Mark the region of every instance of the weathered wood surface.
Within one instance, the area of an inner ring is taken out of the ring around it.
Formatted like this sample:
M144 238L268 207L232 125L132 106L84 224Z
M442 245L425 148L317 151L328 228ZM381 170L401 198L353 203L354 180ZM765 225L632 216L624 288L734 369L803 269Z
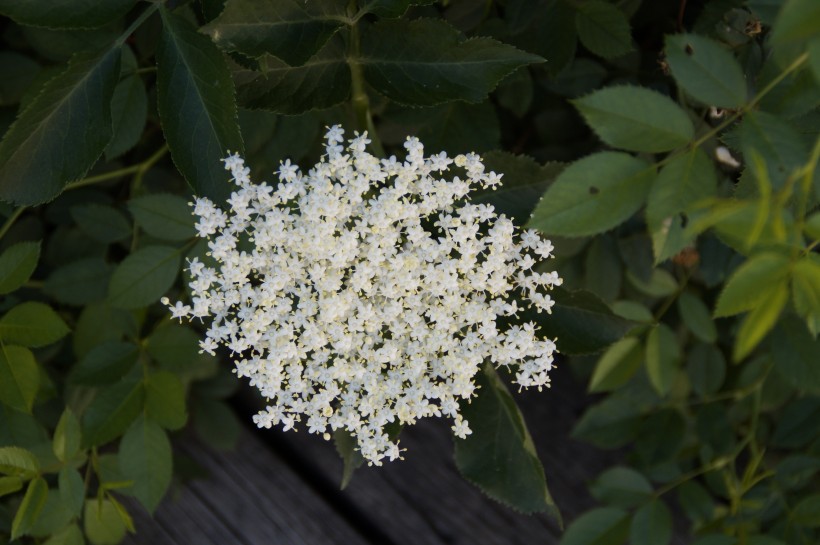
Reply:
M286 544L468 545L558 544L560 531L556 523L544 515L524 516L487 498L459 475L452 460L452 443L446 423L429 420L408 428L402 434L405 460L358 470L346 491L338 490L342 464L331 443L304 432L245 431L235 452L219 453L187 440L178 447L211 473L211 478L186 484L178 498L168 498L160 507L154 519L142 512L137 518L138 535L129 538L129 543L151 543L156 545L193 543ZM555 374L552 391L524 393L518 397L546 472L551 493L568 521L593 504L587 493L587 483L610 462L601 452L569 438L571 427L589 399L565 369ZM249 413L253 402L246 399L244 409Z

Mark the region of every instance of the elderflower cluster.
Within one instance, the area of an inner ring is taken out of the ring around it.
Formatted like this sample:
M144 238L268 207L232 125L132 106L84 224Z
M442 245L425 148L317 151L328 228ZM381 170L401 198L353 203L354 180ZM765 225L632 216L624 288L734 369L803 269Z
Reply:
M538 338L535 323L502 326L498 319L519 314L518 300L547 313L553 304L547 289L562 282L556 272L534 272L537 261L551 257L553 246L533 231L521 232L488 204L471 204L467 199L472 188L498 186L501 175L486 171L480 157L472 153L451 158L442 153L425 157L418 138L406 139L406 160L380 159L366 152L367 136L357 134L344 149L342 128L335 126L326 131L326 155L306 174L286 160L281 166L276 186L252 183L249 170L237 154L223 160L238 188L229 198L227 213L205 198L195 199L198 236L208 239L209 258L189 260L191 304L168 304L174 317L211 319L201 349L212 354L221 345L234 354L237 375L249 378L271 404L253 418L259 427L283 426L286 431L304 420L309 431L330 438L329 432L344 429L355 437L363 457L374 465L400 456L400 449L384 430L388 423L414 424L420 418L436 416L452 419L454 434L463 438L472 432L459 411L459 402L475 395L474 377L484 363L514 367L516 383L522 387L547 387L556 347L553 340Z

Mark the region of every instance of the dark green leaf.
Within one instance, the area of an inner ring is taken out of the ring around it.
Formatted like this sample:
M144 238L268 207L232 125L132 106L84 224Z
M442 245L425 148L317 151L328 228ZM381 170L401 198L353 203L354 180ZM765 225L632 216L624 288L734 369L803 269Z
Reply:
M78 470L71 467L65 466L59 471L58 480L59 491L63 502L75 516L79 516L82 509L85 496L85 485L82 477Z
M102 445L122 435L143 410L145 397L145 389L142 382L133 380L125 380L117 384L99 389L96 396L83 415L83 433L84 443L89 446L97 446Z
M820 527L820 494L814 494L801 500L794 508L791 513L791 521L798 524L809 527L814 528Z
M6 294L16 290L29 280L37 265L40 253L40 242L20 242L6 249L0 256L0 295Z
M113 268L110 264L106 263L104 259L97 257L93 257L76 261L54 270L45 282L42 290L60 303L81 306L94 301L98 301L105 298Z
M693 34L680 34L666 37L666 60L676 81L687 93L707 105L725 108L736 108L745 104L747 93L747 84L741 68L730 52L711 39Z
M635 86L620 86L601 89L572 102L595 132L604 142L614 147L632 151L651 152L664 152L687 145L694 135L694 128L688 116L676 103L666 96L646 88Z
M123 262L119 264L111 279L108 292L108 301L115 306L125 308L138 308L158 301L163 294L171 287L178 274L181 260L180 251L174 248L165 246L151 246L140 249L128 256Z
M599 0L588 0L578 6L575 23L580 41L588 50L597 55L607 59L618 57L627 53L633 49L629 23L623 12L610 3Z
M113 136L105 150L106 159L110 161L133 148L139 140L147 121L148 101L146 90L141 78L138 74L133 74L120 81L115 88L111 103L111 109L113 132Z
M131 489L134 495L147 510L153 513L163 497L170 484L172 475L172 466L171 445L164 430L158 425L150 420L143 418L138 418L131 426L121 440L119 454L119 466L125 478L134 482Z
M625 467L612 467L597 477L590 487L591 493L597 500L616 507L629 508L643 504L652 497L653 488L650 482L640 473L633 469Z
M22 489L24 482L22 478L18 476L6 476L4 477L0 477L0 497L11 494L17 492Z
M10 346L0 343L0 401L20 411L30 413L40 384L40 371L31 351L19 346Z
M249 57L259 57L268 53L293 66L301 65L321 49L331 36L345 24L345 4L334 0L313 0L306 2L299 0L282 0L275 2L258 2L254 0L230 0L219 16L200 30L210 36L219 47L228 51L237 51Z
M696 481L692 480L683 483L677 490L677 498L679 504L689 519L696 523L711 521L713 518L715 510L715 503L710 493L700 484Z
M36 522L45 504L48 494L48 486L45 480L41 477L37 477L30 482L25 495L16 513L12 523L11 534L11 539L15 540L19 537L28 534Z
M675 456L683 443L685 435L686 423L679 411L671 408L657 409L649 414L641 423L637 432L636 450L643 463L650 466L664 462Z
M618 448L630 442L636 435L640 418L640 408L634 400L627 398L613 396L589 408L574 427L572 434L573 438L580 439L603 449Z
M504 76L527 64L542 62L541 58L488 38L474 38L467 40L454 28L444 21L431 19L383 21L374 24L362 38L362 55L359 61L364 69L365 78L374 89L398 103L413 105L432 105L452 100L481 102Z
M714 313L716 317L725 317L747 311L759 306L771 293L781 287L785 287L790 267L789 258L780 254L769 252L764 252L751 257L737 269L727 283L718 300Z
M630 529L630 541L631 545L667 545L671 540L673 531L671 514L663 501L655 499L637 510L632 521Z
M464 477L475 484L485 493L491 497L524 512L547 511L560 521L560 514L548 491L543 469L522 416L512 397L491 367L487 367L475 377L478 394L469 404L462 404L461 412L473 430L465 439L455 439L455 459L457 467Z
M742 147L747 159L753 152L758 154L765 164L773 189L777 190L783 186L787 177L797 168L803 165L807 160L808 152L803 140L795 128L785 120L780 117L764 112L750 112L744 116L739 129Z
M690 349L687 359L687 371L694 391L701 396L705 396L716 393L723 384L726 374L726 362L722 352L717 347L707 344L699 343Z
M641 366L644 356L639 340L634 337L627 337L610 346L599 359L590 380L589 387L589 392L600 392L612 390L621 386L629 380Z
M709 310L700 298L687 291L681 293L678 299L677 304L679 314L684 323L688 328L696 337L705 342L712 343L717 339L717 331L714 322L711 317Z
M231 187L220 160L230 152L243 152L243 145L237 122L237 113L232 80L223 56L210 39L198 33L190 22L160 7L163 29L157 51L157 80L158 106L164 132L175 164L197 194L221 203L230 195Z
M118 545L126 535L126 528L114 504L107 499L98 500L94 499L88 499L85 504L83 520L85 533L92 545Z
M511 44L544 57L547 61L543 67L551 76L555 76L573 60L577 47L577 33L575 25L576 13L572 6L560 0L546 0L540 3L537 9L533 9L533 0L512 0L505 5L505 18L510 24L513 35L506 38Z
M657 268L652 270L647 282L638 277L631 271L627 271L626 277L630 284L642 293L651 297L657 298L669 296L677 291L678 285L674 276L664 269Z
M793 401L784 409L779 418L771 442L773 446L786 449L795 449L804 447L820 435L820 400L815 397L807 397Z
M158 238L168 240L187 240L195 235L193 211L184 198L175 195L165 194L152 194L133 199L128 202L128 208L135 218L138 224L146 233Z
M54 453L58 460L63 462L67 462L74 458L78 453L80 449L82 441L82 435L79 421L70 408L66 408L61 417L55 430L52 445Z
M242 425L230 407L225 402L211 399L201 399L196 402L194 410L193 421L198 436L212 447L223 450L232 450L235 446L241 431Z
M648 333L646 344L646 367L650 382L657 393L661 396L665 396L671 388L677 372L680 356L680 346L674 333L666 324L660 323Z
M92 239L105 243L112 243L131 236L131 226L125 215L114 207L97 204L85 204L71 208L71 214L81 230Z
M55 489L49 489L46 500L42 508L40 515L29 531L30 536L41 538L50 536L63 528L70 523L74 516L69 507L63 501L59 490Z
M344 490L350 482L354 471L364 463L364 459L357 447L356 439L349 433L346 430L340 429L333 432L333 437L336 449L343 462L343 473L339 489Z
M623 275L621 258L614 240L610 237L601 237L593 240L588 248L584 263L586 288L608 302L614 301L618 296L621 290Z
M139 350L135 344L121 341L107 341L93 347L73 368L70 375L70 381L77 384L93 386L100 386L117 382L127 375L137 361Z
M817 363L817 355L820 351L820 339L813 338L801 321L792 315L786 315L778 325L772 337L772 353L775 363L775 369L785 380L789 384L796 388L806 389L815 392L820 392L820 367Z
M182 428L187 421L187 413L185 399L185 389L182 383L174 374L167 371L160 371L150 374L145 382L146 396L145 414L150 421L170 430L176 430Z
M135 4L137 0L107 0L103 2L92 0L28 0L24 1L8 0L0 0L0 13L9 17L20 24L53 28L91 28L98 27L124 16Z
M594 509L583 514L570 524L560 541L560 545L619 545L626 540L629 532L629 515L624 510L606 507Z
M100 156L112 136L110 103L119 74L120 52L119 47L112 47L100 55L76 55L63 73L48 82L41 91L22 112L6 133L0 145L0 198L17 204L28 205L40 204L52 199L62 191L66 183L82 178Z
M8 344L17 344L29 347L39 347L53 343L65 336L70 330L61 318L48 305L38 302L26 302L18 305L7 312L0 320L0 340Z
M595 234L611 229L631 216L641 207L654 177L653 169L644 161L623 153L613 152L600 152L584 158L568 166L548 189L536 207L527 227L535 228L549 235L559 235L575 237Z
M40 465L36 456L26 449L14 446L8 446L4 447L0 447L0 473L13 476L20 476L27 479L36 475L40 469Z
M200 336L190 327L171 322L167 322L153 332L147 339L146 348L148 352L161 366L175 372L179 372L189 369L194 366L198 359L199 345Z
M5 75L0 82L0 106L5 106L17 104L40 72L41 68L39 64L33 60L16 52L8 51L4 51L0 53L0 70Z
M788 0L779 12L772 31L771 41L778 46L799 43L820 34L820 4L812 0Z
M372 13L378 17L393 18L402 16L407 10L410 5L421 5L432 4L435 0L366 0L361 8L362 12Z

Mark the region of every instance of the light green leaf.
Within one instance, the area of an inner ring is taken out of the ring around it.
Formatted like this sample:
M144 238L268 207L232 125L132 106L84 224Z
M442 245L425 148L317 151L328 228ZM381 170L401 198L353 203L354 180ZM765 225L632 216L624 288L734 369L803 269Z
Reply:
M275 2L258 2L254 0L230 0L217 18L201 28L201 32L208 34L221 49L229 51L237 51L249 57L259 57L268 53L293 66L301 65L321 49L331 36L340 28L344 26L345 4L334 0L313 0L306 2L299 0L282 0Z
M631 468L615 466L607 470L597 477L595 481L590 485L590 491L597 500L612 506L626 508L634 507L643 504L652 497L653 488L650 482L639 472Z
M770 252L762 252L751 257L737 269L727 283L723 291L720 295L714 313L715 317L726 317L756 308L775 291L785 287L790 268L789 258L781 254Z
M41 91L21 113L6 133L0 145L0 198L21 205L40 204L52 199L62 191L65 184L83 177L100 156L112 136L110 103L119 74L120 52L119 47L113 47L100 55L92 56L77 54L64 72L47 82Z
M150 420L139 418L131 426L122 439L118 456L120 468L125 478L134 481L132 491L135 496L149 512L153 513L163 497L171 481L172 473L172 465L171 446L166 434L160 426Z
M44 292L59 302L70 305L81 306L94 301L98 301L105 298L113 267L100 257L93 257L76 261L55 270L46 280L43 287Z
M91 238L107 244L115 242L131 236L131 226L125 215L114 207L92 203L71 207L71 215L83 232Z
M775 325L788 299L788 290L786 285L780 284L766 291L766 296L758 300L758 306L752 309L744 319L738 332L733 351L733 361L738 362L747 356Z
M61 318L48 305L37 302L25 302L14 307L5 314L0 321L0 341L9 344L17 344L28 347L41 347L55 342L70 332L69 328Z
M107 499L98 500L94 499L88 499L85 504L83 520L85 533L92 545L117 545L125 536L126 532L126 528L115 506Z
M91 386L98 386L118 382L132 369L137 360L139 349L135 344L129 342L115 341L107 341L93 347L72 369L68 379L73 383Z
M40 242L20 242L6 249L0 257L0 295L6 294L16 290L24 284L28 280L35 269L39 258L40 250Z
M745 104L747 93L747 84L741 68L730 52L716 42L708 38L693 34L679 34L666 37L666 60L677 83L690 95L707 105L725 108L736 108Z
M157 50L157 102L163 129L174 163L197 194L208 197L217 202L225 202L232 189L220 159L224 158L229 151L243 153L243 145L237 122L237 112L234 100L233 82L222 54L210 39L198 33L192 23L160 7L163 29Z
M617 545L626 540L629 532L629 515L624 510L606 507L594 509L583 514L570 524L560 541L560 545Z
M601 89L572 102L601 140L613 147L632 151L651 152L665 152L687 145L694 135L694 127L688 116L673 100L655 91L643 87L633 86L618 86Z
M40 371L31 351L19 346L8 346L0 342L0 401L15 409L27 413L31 413L34 401L40 385Z
M804 498L792 510L790 518L792 522L808 527L815 528L820 527L820 494L814 494Z
M726 362L722 352L714 345L699 343L689 350L687 361L687 370L693 390L701 396L705 396L716 393L724 382L726 374Z
M788 0L780 10L773 26L771 38L772 44L779 46L801 43L813 37L820 35L820 4L813 0Z
M684 323L688 328L696 337L705 342L712 343L717 339L717 331L708 309L700 298L687 291L683 291L680 295L677 302L678 311L680 316Z
M15 540L20 537L29 533L36 522L45 504L48 494L48 486L45 480L41 477L37 477L30 482L25 495L16 513L12 523L11 534L11 539Z
M19 476L27 479L33 477L39 472L40 468L38 460L34 454L27 450L19 447L11 446L0 447L0 473L12 476Z
M646 282L637 276L631 271L627 270L626 277L632 286L642 293L651 297L657 298L669 296L677 291L678 287L677 281L673 275L664 269L660 268L652 269L649 279Z
M110 283L108 293L108 301L114 306L125 308L137 308L157 302L160 298L173 284L179 271L181 259L179 250L171 247L163 246L150 246L141 249L128 256L115 270Z
M153 194L131 199L128 203L128 207L138 224L146 233L158 238L168 240L186 240L195 236L193 211L184 198L175 195L165 194Z
M578 5L575 23L580 41L591 52L601 57L609 59L621 56L629 52L633 49L629 23L624 13L612 4L599 0L589 0Z
M613 390L625 384L641 366L644 356L640 341L634 337L626 337L610 346L599 359L593 372L589 385L589 391L593 393Z
M58 485L60 494L63 502L71 511L73 515L78 517L81 513L85 497L85 487L83 479L80 473L77 469L68 466L64 466L60 471L58 475Z
M564 170L546 192L536 207L527 225L550 235L560 235L573 237L592 235L611 229L631 216L641 207L654 177L654 170L645 162L624 153L612 152L599 152L575 162Z
M648 333L646 344L646 367L650 382L657 393L661 396L665 396L670 390L676 374L680 358L680 346L674 333L666 324L660 323Z
M0 477L0 497L14 493L22 489L24 482L22 478L18 476L7 476L3 477Z
M366 80L377 91L398 103L412 105L433 105L452 100L464 100L468 102L481 102L493 90L500 80L513 71L526 65L544 61L539 57L489 38L473 38L468 40L446 21L434 19L417 19L412 21L402 20L376 22L362 37L362 54L358 61L363 67Z
M469 423L473 432L464 439L455 438L455 462L461 474L492 498L527 513L547 511L560 522L560 514L548 491L543 469L522 416L512 397L491 367L487 367L476 376L477 394L468 404L462 404L461 413Z
M807 161L808 151L801 136L791 124L781 117L764 112L749 112L744 117L739 128L741 143L744 153L748 160L754 152L763 160L773 189L780 189L794 170L800 167Z
M9 17L19 24L51 28L72 29L81 29L98 27L122 17L135 5L136 0L108 0L101 2L94 0L27 0L22 2L14 0L0 0L0 13Z
M125 380L117 384L99 389L96 396L83 415L83 438L86 446L97 446L102 445L118 437L123 434L144 409L145 389L142 381Z
M356 439L350 433L343 429L339 429L333 432L334 445L343 462L343 471L340 485L340 489L344 490L350 482L354 471L363 465L364 459L357 447Z
M43 545L85 545L85 540L82 531L77 524L72 524L51 536Z
M63 462L67 462L71 460L79 453L82 441L82 433L79 421L70 408L66 408L61 417L55 430L52 445L54 453L58 460Z
M147 121L148 105L148 100L145 87L139 75L135 74L126 77L119 82L115 88L111 103L111 109L113 132L113 136L105 150L106 160L111 160L118 157L135 146L139 140Z
M820 38L815 38L808 44L808 51L810 56L809 61L812 72L816 82L820 84Z
M805 317L813 314L820 315L820 260L811 255L807 255L797 261L794 265L792 272L792 288L794 305L799 315Z
M664 502L658 499L654 499L649 503L640 508L635 514L630 527L630 541L631 545L667 545L671 540L673 531L672 524L672 518L670 513Z
M146 401L145 414L150 421L170 430L176 430L182 428L187 421L185 389L181 381L174 374L167 371L158 371L148 376L145 384L146 394Z

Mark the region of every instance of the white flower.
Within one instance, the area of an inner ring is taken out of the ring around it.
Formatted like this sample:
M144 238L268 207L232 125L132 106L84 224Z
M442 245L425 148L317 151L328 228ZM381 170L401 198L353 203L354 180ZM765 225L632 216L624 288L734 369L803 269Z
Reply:
M237 376L248 377L271 404L253 419L259 427L295 428L303 420L309 432L328 438L330 431L344 429L355 437L363 458L374 464L401 457L402 450L384 431L389 423L412 424L423 417L450 417L454 434L463 438L473 432L459 411L459 402L476 395L474 377L486 362L512 367L520 387L548 387L556 343L538 336L536 323L501 326L498 317L515 317L527 306L550 313L553 302L547 290L562 283L556 272L535 272L552 255L553 246L533 231L522 232L489 205L468 202L470 190L500 185L501 175L486 171L479 155L471 153L449 158L445 152L426 157L418 138L406 139L407 159L378 159L366 152L367 134L357 134L344 149L344 131L337 125L327 129L325 156L305 174L287 160L280 165L278 186L251 183L249 170L237 154L223 159L238 189L229 197L227 214L205 197L194 203L198 236L208 239L209 257L188 261L192 305L164 301L175 318L211 318L201 350L213 354L220 345L231 351Z

